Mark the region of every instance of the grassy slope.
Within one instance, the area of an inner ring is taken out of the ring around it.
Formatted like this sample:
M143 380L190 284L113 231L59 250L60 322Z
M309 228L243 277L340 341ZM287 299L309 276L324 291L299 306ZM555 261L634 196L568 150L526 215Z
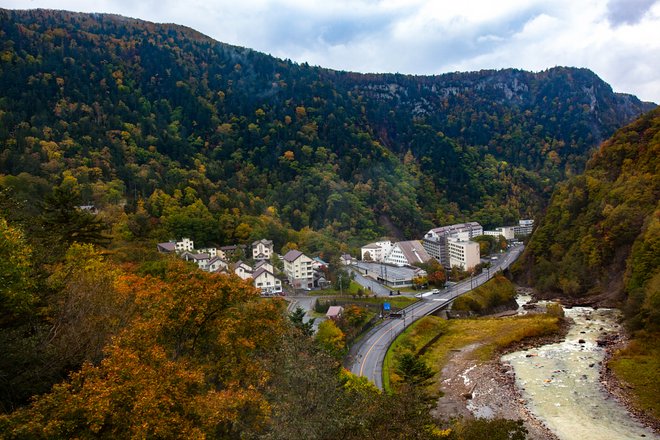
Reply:
M634 407L651 415L660 420L660 344L657 339L637 339L630 342L626 348L615 353L613 358L608 364L617 377L635 397L632 403Z
M527 315L505 318L484 318L455 320L447 321L435 316L426 317L417 322L396 339L386 356L384 367L384 385L386 390L401 379L395 374L396 359L401 355L407 352L416 353L437 335L443 333L425 352L421 357L437 372L431 387L436 393L442 379L440 373L448 359L451 350L456 350L471 344L478 343L482 345L479 349L475 350L475 360L481 362L491 359L495 353L527 338L549 335L560 331L559 318L547 315Z

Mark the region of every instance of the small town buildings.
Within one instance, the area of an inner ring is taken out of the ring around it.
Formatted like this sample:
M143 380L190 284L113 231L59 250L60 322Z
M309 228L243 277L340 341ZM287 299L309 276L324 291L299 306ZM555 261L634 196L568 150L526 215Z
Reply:
M312 267L314 270L318 270L326 268L330 265L319 257L314 257L312 262Z
M244 280L253 277L253 270L251 266L244 262L239 260L239 261L233 264L232 268L235 274Z
M270 240L262 239L252 243L252 258L255 260L269 260L273 254L273 242Z
M386 241L381 241L367 244L361 248L361 260L365 261L369 261L382 262L387 256L390 252L394 244L388 240Z
M384 263L362 262L357 264L357 270L364 276L372 278L385 285L392 288L396 288L412 286L415 278L427 277L427 271L417 267L407 266L397 266Z
M450 267L459 266L462 270L469 271L471 270L480 263L480 247L479 243L471 241L463 241L456 237L449 237L447 241L449 257Z
M331 306L327 309L329 310L326 312L326 317L329 319L333 320L337 320L341 318L344 310L342 306Z
M182 238L182 240L181 241L177 241L175 245L176 251L177 252L179 253L184 252L193 252L194 248L194 244L193 241L188 238Z
M160 253L174 253L176 250L176 243L175 241L171 241L169 242L157 243L157 251Z
M419 263L424 263L428 261L432 258L424 248L419 240L413 240L411 241L396 242L390 252L385 259L384 262L400 266L411 265Z
M340 257L340 261L341 265L345 265L346 266L354 264L357 261L349 254L342 254Z
M450 261L447 240L450 236L463 241L467 241L473 238L484 234L482 226L476 222L463 223L439 227L431 229L424 237L422 241L423 246L429 254L441 263L444 267L450 267Z
M172 240L168 242L161 243L157 243L157 248L158 252L165 253L170 253L174 252L178 253L189 252L194 252L194 246L193 241L187 238L184 238L180 241Z
M513 227L515 236L518 237L530 235L533 231L534 221L533 219L520 219L518 225Z
M274 273L274 268L272 264L268 261L266 260L260 260L258 261L257 261L254 268L255 272L262 267L272 273Z
M260 289L262 294L267 295L274 294L278 294L282 292L281 280L275 277L272 271L267 269L266 267L262 265L253 272L252 277L254 280L254 286L259 289Z
M211 258L209 254L203 253L194 253L185 251L181 256L182 259L189 262L194 262L200 269L204 270L208 270L208 265Z
M228 261L236 257L240 258L240 257L244 256L246 245L230 245L228 246L223 246L219 248L218 252L218 256L220 256L223 260Z
M506 226L504 227L499 227L494 230L484 230L482 235L493 236L503 236L507 240L511 240L515 238L514 226Z
M218 257L217 256L211 258L208 263L207 270L210 272L218 272L222 270L227 270L228 268L228 264L224 261Z
M284 267L284 271L290 283L293 288L299 288L308 289L313 287L314 277L314 271L312 267L313 260L298 250L291 250L283 256Z
M197 252L200 253L204 253L209 254L211 258L219 256L217 254L217 249L214 247L210 247L208 248L203 248L198 250Z

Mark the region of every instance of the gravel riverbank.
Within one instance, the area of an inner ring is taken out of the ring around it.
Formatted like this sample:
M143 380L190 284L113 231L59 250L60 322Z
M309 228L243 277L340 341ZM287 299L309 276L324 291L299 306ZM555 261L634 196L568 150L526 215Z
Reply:
M529 411L525 401L515 383L515 375L511 366L498 361L502 353L492 360L484 363L476 363L471 353L482 345L475 343L453 352L442 371L442 377L447 378L442 381L441 390L444 394L438 401L434 413L439 418L457 417L474 418L501 418L515 420L522 420L528 432L528 438L538 440L558 440L555 435ZM527 340L509 347L506 352L511 352L540 346L562 340L568 327L566 322L559 334Z

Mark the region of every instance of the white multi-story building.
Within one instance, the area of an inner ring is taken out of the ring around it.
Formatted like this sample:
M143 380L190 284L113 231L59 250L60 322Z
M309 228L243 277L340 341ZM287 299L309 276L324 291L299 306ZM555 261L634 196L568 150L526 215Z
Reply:
M312 263L314 261L298 250L291 250L283 256L284 267L284 271L292 287L297 288L312 288L314 279Z
M188 252L192 252L194 249L194 245L193 241L188 238L182 238L182 240L176 242L175 247L177 253Z
M520 219L518 225L513 227L515 236L524 236L529 235L532 233L534 225L534 219Z
M482 235L493 236L503 236L505 239L510 240L514 239L515 235L514 228L516 227L512 226L507 226L503 227L499 227L494 230L484 230Z
M210 248L205 248L198 250L198 253L203 253L210 254L208 255L212 258L219 256L217 254L217 249L214 247L208 247Z
M463 241L467 241L477 236L483 235L483 228L478 222L467 222L458 224L450 225L432 229L425 235L422 241L423 246L431 256L435 258L445 267L450 267L450 261L447 241L449 237L457 238Z
M365 261L366 260L377 262L381 262L385 259L392 249L393 243L389 241L381 241L367 244L361 248L361 260Z
M432 258L424 248L420 242L416 240L411 241L396 242L385 259L384 262L399 266L412 265L416 263L422 263L426 262Z
M270 240L262 239L252 243L252 258L255 260L269 260L273 253L273 242Z
M480 263L480 247L479 243L471 241L462 241L455 237L447 237L447 245L449 256L450 267L458 266L462 269L466 271L472 270L477 265Z

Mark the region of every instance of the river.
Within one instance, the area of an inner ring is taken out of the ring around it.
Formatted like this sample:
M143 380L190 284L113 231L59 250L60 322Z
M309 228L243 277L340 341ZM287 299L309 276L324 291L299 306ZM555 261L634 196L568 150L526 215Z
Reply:
M599 372L606 351L595 342L605 334L619 331L616 310L577 307L565 310L567 316L575 321L563 342L543 346L538 348L511 353L502 357L502 362L513 365L517 384L531 412L562 440L624 440L641 438L660 439L653 431L645 427L630 416L626 409L607 393L600 384Z

